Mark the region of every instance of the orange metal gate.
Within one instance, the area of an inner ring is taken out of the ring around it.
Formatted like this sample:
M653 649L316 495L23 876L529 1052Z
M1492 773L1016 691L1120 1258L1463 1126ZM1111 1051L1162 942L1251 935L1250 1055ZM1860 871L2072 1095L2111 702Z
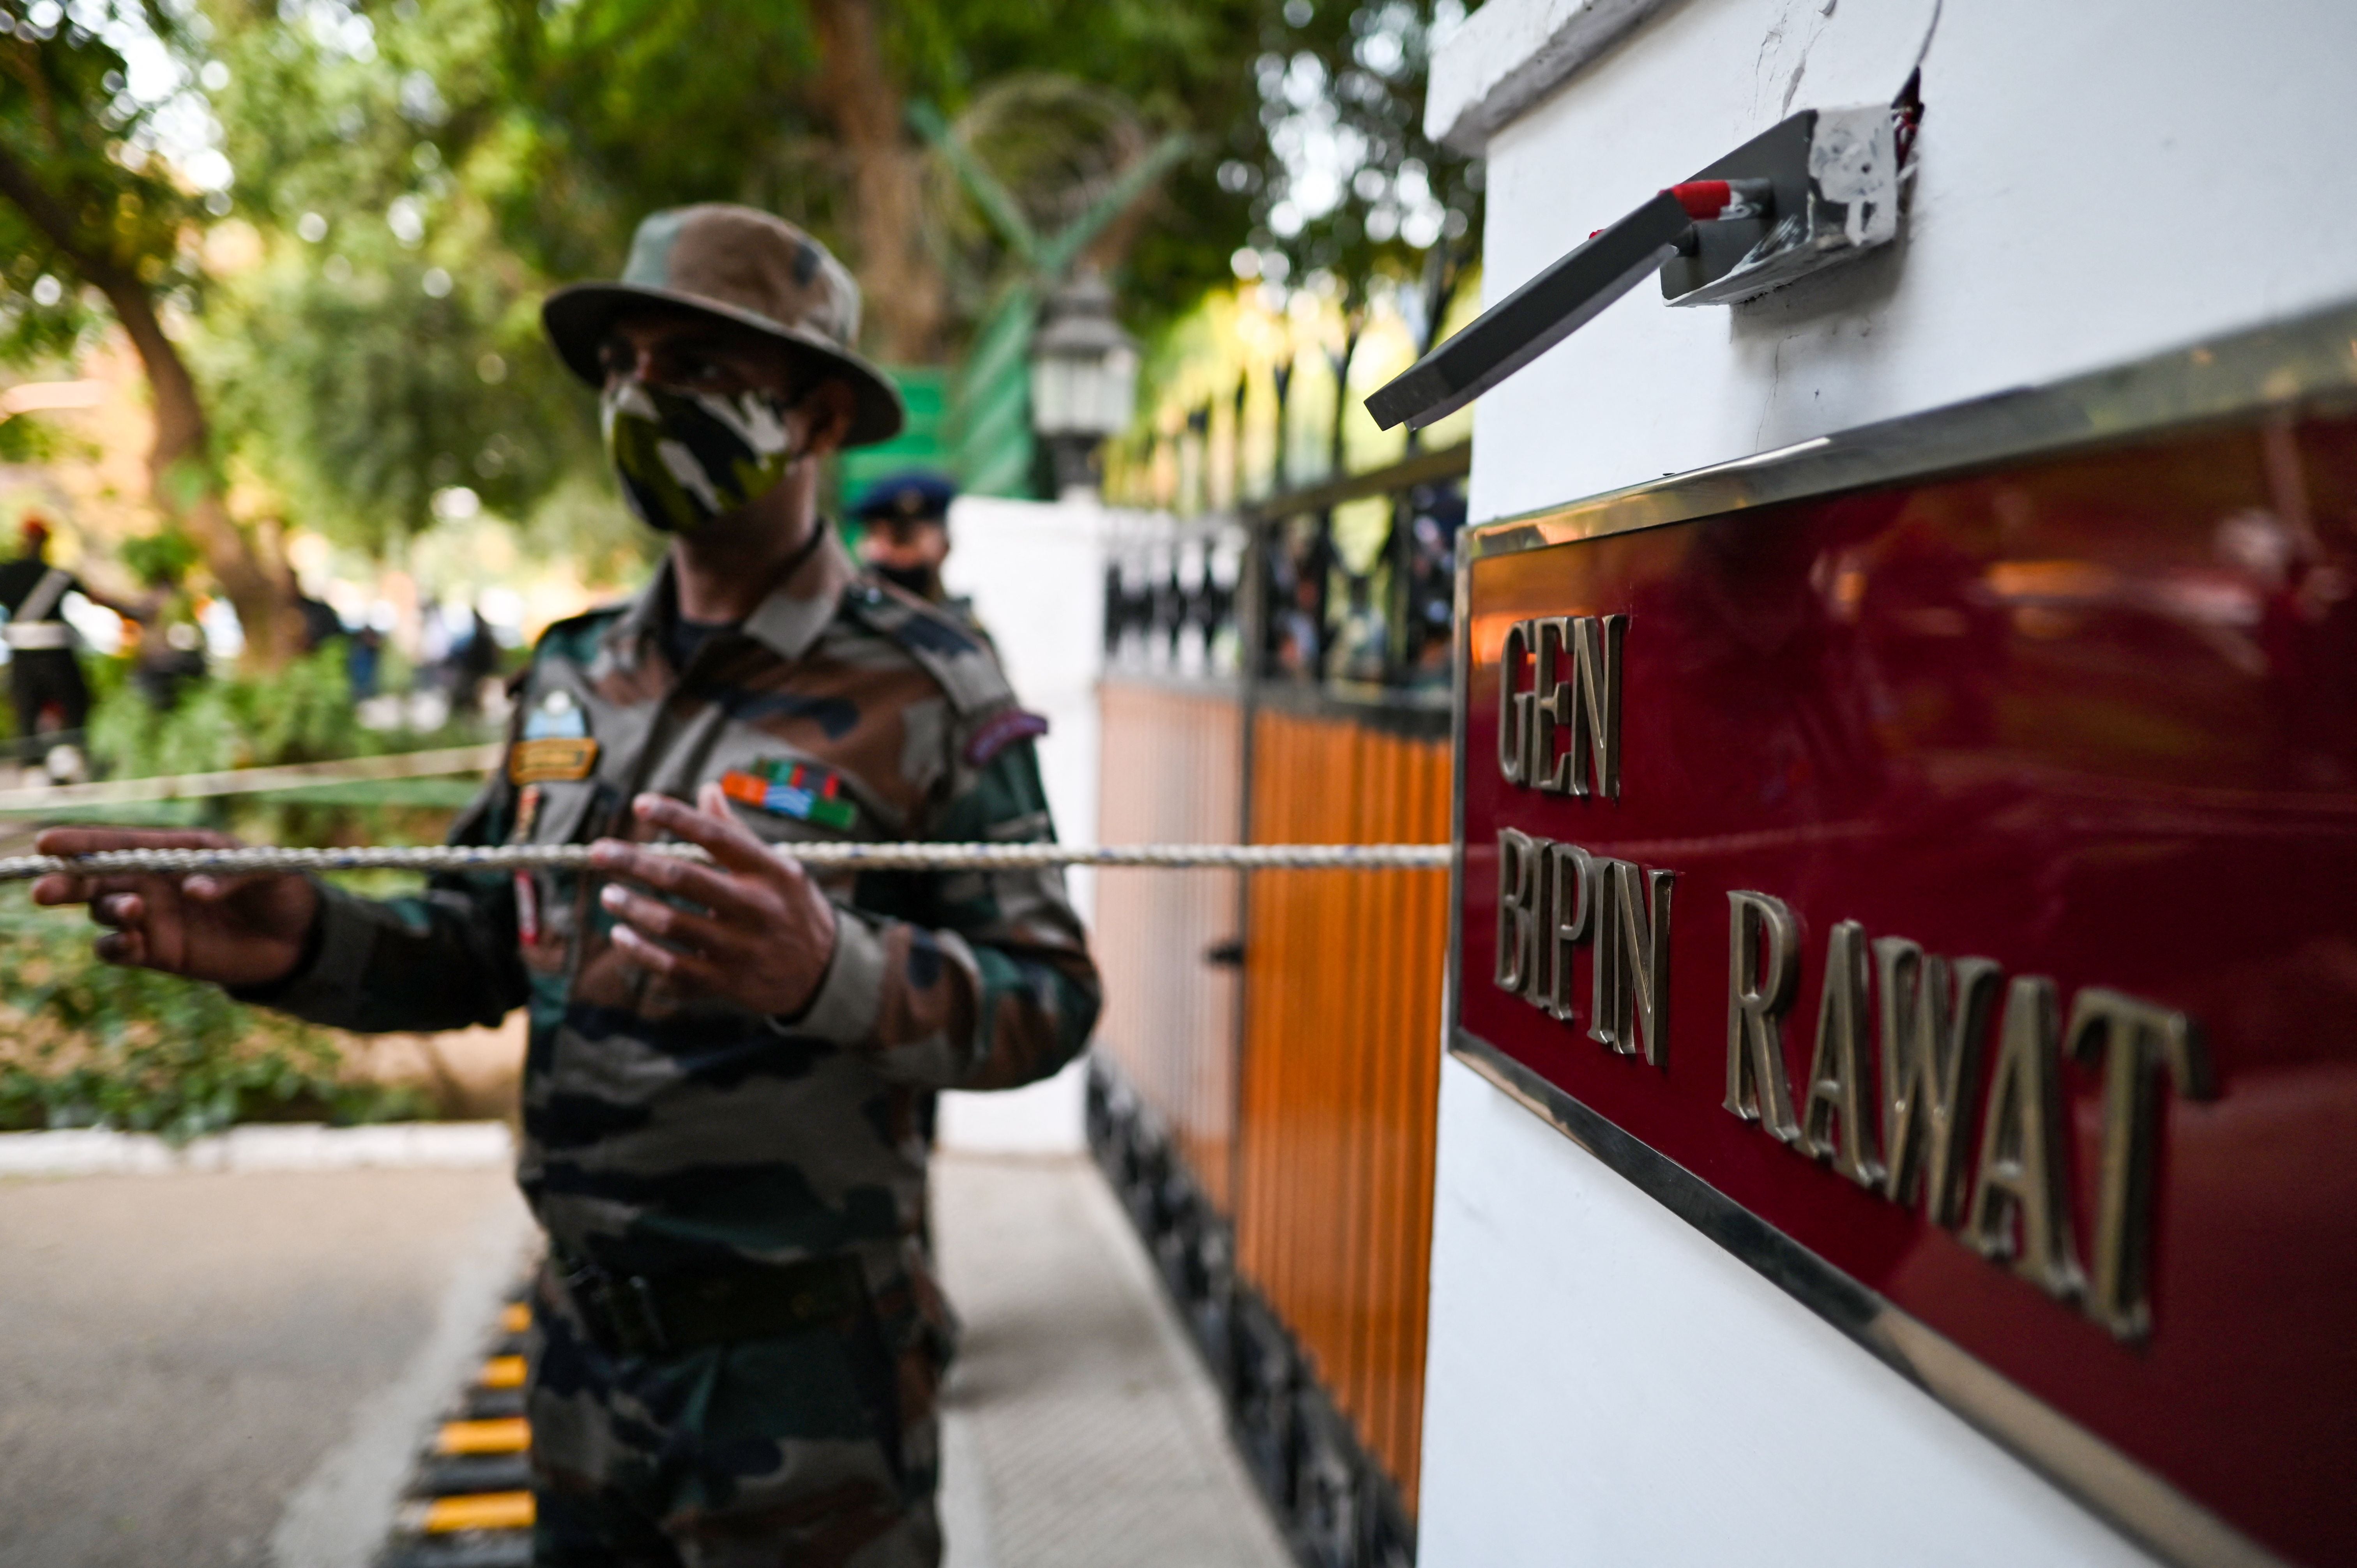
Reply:
M1446 922L1446 874L1328 872L1255 876L1248 894L1241 1188L1237 1230L1240 1266L1294 1331L1329 1391L1414 1509L1420 1420ZM1258 843L1436 842L1447 836L1448 781L1445 743L1385 734L1357 722L1264 711L1255 715L1252 823Z
M1203 1194L1222 1214L1231 1214L1236 1092L1237 970L1206 958L1238 937L1240 888L1235 872L1199 871L1099 874L1093 947L1105 981L1106 1003L1097 1044L1114 1059L1128 1084L1158 1115ZM1103 688L1100 837L1105 843L1235 843L1242 832L1243 736L1241 706L1233 693L1140 682L1108 683Z
M1096 943L1108 990L1091 1116L1093 1139L1235 1406L1242 1442L1263 1484L1305 1541L1360 1541L1349 1562L1396 1561L1412 1538L1419 1442L1446 910L1443 873L1336 873L1208 874L1104 875L1099 885ZM1397 714L1376 706L1249 707L1236 686L1114 677L1102 686L1104 841L1233 841L1247 820L1254 842L1437 842L1446 836L1449 786L1444 740L1400 732Z

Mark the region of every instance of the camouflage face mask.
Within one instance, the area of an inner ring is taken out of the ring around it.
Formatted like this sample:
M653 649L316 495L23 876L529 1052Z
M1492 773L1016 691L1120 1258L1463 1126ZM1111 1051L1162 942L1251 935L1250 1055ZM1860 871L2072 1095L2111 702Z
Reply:
M630 381L608 387L599 403L605 444L629 508L640 521L662 531L689 532L759 498L780 482L795 457L781 401L752 391L730 396L673 392Z

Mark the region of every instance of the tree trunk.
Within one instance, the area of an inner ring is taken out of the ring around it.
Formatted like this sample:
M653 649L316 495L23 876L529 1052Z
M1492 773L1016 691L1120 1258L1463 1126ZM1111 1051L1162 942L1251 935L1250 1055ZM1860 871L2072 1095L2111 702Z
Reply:
M945 279L923 246L920 153L905 135L903 97L882 56L877 0L813 0L811 14L822 59L817 91L851 161L856 265L875 351L888 363L922 364L937 360L946 308Z
M245 534L229 515L217 472L210 462L209 427L199 395L183 360L163 328L150 295L133 273L83 241L64 208L23 165L0 147L0 189L107 300L139 356L150 387L156 429L148 461L151 499L160 512L185 526L238 614L246 637L246 664L264 671L284 664L297 647L298 618L285 575L270 571Z
M299 648L299 620L284 572L271 572L246 534L230 516L210 454L210 431L200 399L186 364L165 331L144 289L99 285L140 357L151 389L156 432L148 460L150 489L156 507L184 526L237 613L246 639L245 665L268 671L285 664Z

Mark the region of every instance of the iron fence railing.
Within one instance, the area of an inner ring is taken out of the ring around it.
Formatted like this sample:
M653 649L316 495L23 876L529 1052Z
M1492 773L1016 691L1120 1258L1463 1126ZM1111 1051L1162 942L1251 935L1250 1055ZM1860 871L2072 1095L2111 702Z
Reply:
M1184 517L1160 512L1118 513L1108 539L1104 638L1109 670L1119 671L1235 678L1357 694L1444 691L1448 676L1456 538L1465 521L1464 484L1470 446L1462 445L1247 504L1236 510ZM1368 502L1382 508L1378 529L1360 528L1361 548L1346 549L1337 528L1338 514Z
M1242 600L1245 594L1251 529L1239 518L1223 512L1182 518L1165 512L1112 513L1107 538L1104 643L1109 671L1230 679L1246 672Z

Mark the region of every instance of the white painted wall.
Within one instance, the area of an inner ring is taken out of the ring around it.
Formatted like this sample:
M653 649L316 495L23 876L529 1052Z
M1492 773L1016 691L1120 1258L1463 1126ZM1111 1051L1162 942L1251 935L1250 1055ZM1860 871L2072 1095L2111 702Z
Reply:
M2150 1568L2144 1555L1753 1271L1451 1058L1443 1068L1420 1520L1420 1568L1641 1564L1648 1568Z
M2300 0L2229 7L2176 0L1950 0L1924 64L1921 175L1907 233L1885 252L1735 310L1665 308L1649 283L1478 404L1471 515L1483 520L1556 503L2016 385L2043 381L2357 295L2357 99L2345 67L2357 54L2357 5ZM1449 1062L1443 1075L1420 1528L1424 1568L1508 1568L1520 1564L2128 1564L2147 1560L2033 1475L1469 1070ZM1484 285L1495 300L1639 201L1799 108L1889 100L1923 40L1930 0L1685 0L1665 5L1491 138ZM1512 66L1494 61L1456 78L1516 83ZM1491 0L1554 17L1565 0ZM1514 35L1502 19L1467 37Z
M961 496L952 510L952 550L943 575L952 593L971 596L1023 706L1048 717L1050 730L1037 745L1044 783L1060 839L1092 843L1096 838L1100 732L1095 687L1102 667L1103 580L1102 510L1085 499L1042 503ZM1012 1091L943 1096L939 1139L944 1147L975 1152L1026 1153L1074 1152L1083 1147L1083 1077L1078 1062L1049 1080ZM1074 900L1084 918L1092 915L1092 872L1070 873Z
M2237 7L2180 0L1949 0L1925 61L1920 173L1907 233L1885 252L1743 307L1668 308L1646 284L1477 404L1472 516L1495 517L1661 477L1914 410L2070 373L2357 295L2357 99L2344 67L2357 53L2357 7L2341 0L2271 0ZM1888 101L1905 77L1924 33L1932 0L1687 0L1668 5L1491 141L1484 289L1495 300L1647 197L1766 128L1792 108Z

